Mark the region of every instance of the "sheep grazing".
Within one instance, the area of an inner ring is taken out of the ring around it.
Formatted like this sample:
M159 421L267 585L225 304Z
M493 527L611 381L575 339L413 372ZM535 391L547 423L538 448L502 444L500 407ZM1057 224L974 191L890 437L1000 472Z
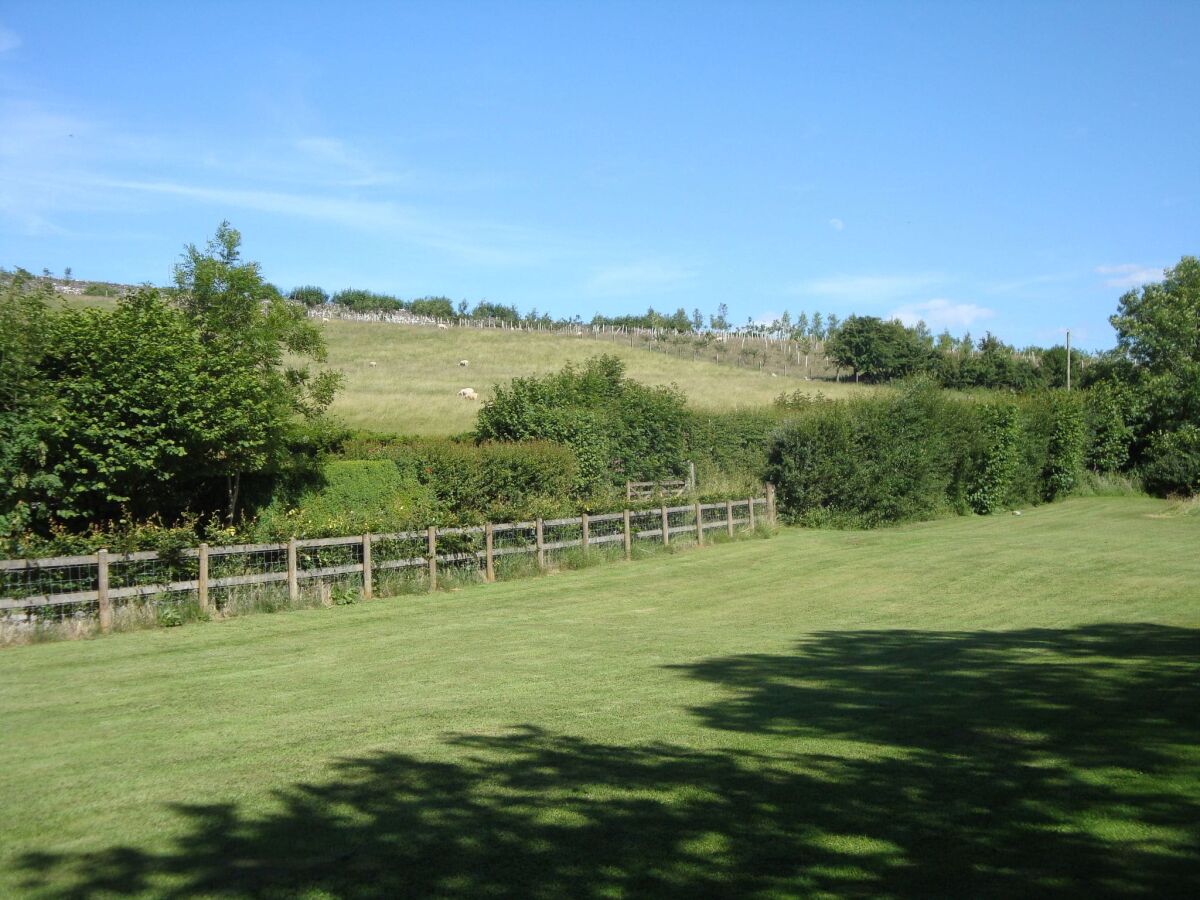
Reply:
M368 367L373 368L377 367L377 362L372 360L368 362Z
M448 329L448 325L444 323L440 323L437 325L438 329L444 329L442 330Z
M460 398L467 400L478 400L478 393L472 388L468 388L459 389L457 396Z
M463 359L458 361L458 365L461 367L468 367L470 361Z

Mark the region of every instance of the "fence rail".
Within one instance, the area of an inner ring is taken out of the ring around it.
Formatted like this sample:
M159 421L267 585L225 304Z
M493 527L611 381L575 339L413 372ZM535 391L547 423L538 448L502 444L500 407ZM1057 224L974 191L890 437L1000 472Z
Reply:
M440 573L449 569L474 568L488 581L495 580L496 562L517 555L532 555L543 568L554 553L622 544L627 559L636 541L653 541L666 545L684 536L701 545L709 533L720 530L732 537L738 528L754 528L759 515L775 522L774 492L769 485L765 496L710 503L699 503L562 518L399 532L210 547L205 544L168 553L149 551L115 554L103 549L94 554L0 560L0 615L34 614L70 609L98 615L101 631L111 627L114 600L136 601L181 594L192 594L202 612L220 601L220 592L235 588L285 585L289 600L298 599L302 586L350 577L365 598L370 598L381 580L396 572L418 572L434 590Z

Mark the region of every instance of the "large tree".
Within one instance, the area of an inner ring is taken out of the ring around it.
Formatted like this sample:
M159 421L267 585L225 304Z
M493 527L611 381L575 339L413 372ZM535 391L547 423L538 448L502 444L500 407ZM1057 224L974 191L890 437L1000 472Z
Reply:
M323 362L327 355L321 334L298 305L286 302L262 277L259 263L240 260L241 234L224 221L203 250L189 244L174 271L180 306L196 327L206 351L230 367L252 375L267 409L257 428L226 448L226 506L229 519L236 515L242 475L271 467L280 457L291 417L316 418L327 408L340 384L340 374L329 371L314 372L308 362Z
M876 317L851 315L830 335L826 345L826 354L840 368L851 369L857 382L861 378L871 381L885 380L912 374L921 370L928 360L929 353L915 333L896 321L884 321Z
M303 319L303 309L287 303L263 281L256 265L238 260L238 233L224 225L204 252L189 246L178 271L179 292L173 300L148 287L121 299L113 312L55 307L47 289L20 275L0 290L0 533L13 535L26 529L45 530L58 524L74 527L124 516L170 520L187 511L212 512L219 504L230 518L236 515L240 483L245 475L276 472L288 455L288 443L298 422L320 416L338 385L337 374L314 374L298 360L324 358L321 335Z
M1161 490L1200 491L1200 260L1193 256L1184 256L1175 267L1165 270L1163 280L1126 293L1121 297L1117 313L1109 319L1118 335L1119 348L1131 365L1122 372L1144 400L1147 424L1138 449L1150 485Z

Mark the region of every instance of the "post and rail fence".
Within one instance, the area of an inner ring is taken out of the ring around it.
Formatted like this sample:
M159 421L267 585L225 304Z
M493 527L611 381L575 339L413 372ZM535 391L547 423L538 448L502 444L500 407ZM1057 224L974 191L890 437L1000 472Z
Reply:
M611 546L629 560L638 541L667 545L682 539L703 546L708 535L719 531L732 538L739 528L753 530L763 515L772 525L776 519L774 492L769 484L763 497L632 510L518 522L426 529L403 532L289 540L285 542L211 546L206 543L176 551L109 552L42 558L0 560L0 616L60 614L96 615L101 631L111 630L114 607L121 602L156 601L169 596L193 598L202 614L220 605L230 591L265 588L285 591L289 601L299 600L302 589L314 587L327 593L335 582L357 587L364 600L376 596L387 579L398 574L423 577L429 590L437 588L439 574L448 570L477 572L485 581L495 581L497 564L509 558L534 557L539 568L547 568L555 554L567 550L586 552Z

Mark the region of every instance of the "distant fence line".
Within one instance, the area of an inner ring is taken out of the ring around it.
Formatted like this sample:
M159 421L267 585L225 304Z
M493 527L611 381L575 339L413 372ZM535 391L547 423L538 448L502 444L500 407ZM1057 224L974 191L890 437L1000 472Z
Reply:
M444 528L429 526L423 530L211 547L206 543L172 552L146 551L115 554L103 549L93 554L27 559L0 560L0 615L77 611L95 607L102 632L111 629L114 600L137 601L172 594L190 595L203 613L220 600L220 592L252 586L286 586L288 600L298 600L302 585L315 583L327 590L331 580L350 579L369 600L381 580L396 572L416 573L436 590L439 572L451 567L478 571L488 582L495 580L497 561L516 555L532 555L542 569L553 554L566 549L588 550L613 545L621 545L628 560L637 541L652 541L666 546L679 538L703 545L706 535L718 529L732 537L739 528L756 528L756 506L771 524L776 518L774 492L769 485L765 496L711 503L701 503L562 518Z

